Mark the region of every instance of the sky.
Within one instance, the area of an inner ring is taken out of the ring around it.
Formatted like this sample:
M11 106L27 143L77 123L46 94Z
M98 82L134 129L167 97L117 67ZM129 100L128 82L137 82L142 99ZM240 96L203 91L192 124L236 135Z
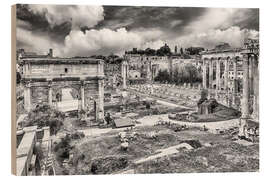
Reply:
M203 47L207 49L211 49L221 42L227 42L233 47L241 47L245 37L254 38L259 38L259 9L247 8L203 8L181 7L153 7L123 6L96 6L74 5L17 5L17 49L23 48L27 51L34 52L41 54L47 53L50 48L53 48L55 56L64 57L80 56L103 55L115 54L122 55L125 51L132 50L132 48L144 49L149 48L157 49L167 43L173 51L175 46L186 48L191 46L196 47Z

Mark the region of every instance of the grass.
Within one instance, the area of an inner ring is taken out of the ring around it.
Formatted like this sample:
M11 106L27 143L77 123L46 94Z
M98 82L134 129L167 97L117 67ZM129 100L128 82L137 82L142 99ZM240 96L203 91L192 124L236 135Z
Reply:
M205 147L186 152L181 151L177 154L167 157L163 157L159 159L150 161L137 165L134 169L136 173L178 173L213 172L253 172L259 170L259 164L258 145L255 145L247 147L234 143L223 143L210 147Z
M199 114L195 113L191 115L194 117L193 123L194 122L214 122L228 120L238 118L240 117L240 112L232 108L229 108L220 104L219 105L214 111L216 111L215 112L211 114Z
M112 133L98 137L87 137L80 141L74 141L72 145L74 146L74 156L72 164L67 168L62 170L62 172L69 171L69 174L110 174L122 172L123 170L134 169L136 173L175 173L198 172L219 172L252 171L258 171L259 165L258 145L250 146L245 146L237 144L231 141L231 136L227 135L216 135L200 131L196 128L178 132L173 131L164 126L146 126L142 127L137 127L136 132L140 134L136 140L130 141L128 151L121 151L119 137L117 137L118 133ZM214 145L210 147L204 147L206 146L189 151L181 150L176 154L164 157L136 165L132 162L136 160L155 154L157 150L162 149L179 144L182 142L189 142L186 140L194 140L198 141L203 145L206 143L210 143ZM147 138L144 134L152 131L155 131L158 135L156 139Z

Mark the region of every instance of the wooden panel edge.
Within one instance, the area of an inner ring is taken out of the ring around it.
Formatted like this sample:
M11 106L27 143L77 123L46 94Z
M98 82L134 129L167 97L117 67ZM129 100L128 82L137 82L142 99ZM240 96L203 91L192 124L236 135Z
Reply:
M16 5L12 5L11 8L11 172L13 175L17 175L16 170L16 124L16 78Z

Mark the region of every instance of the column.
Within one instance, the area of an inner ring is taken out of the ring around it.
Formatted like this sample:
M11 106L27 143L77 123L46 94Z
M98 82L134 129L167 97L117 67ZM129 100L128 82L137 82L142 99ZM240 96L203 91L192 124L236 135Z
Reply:
M209 88L213 88L213 64L212 60L214 59L210 59L209 64Z
M220 90L220 61L218 58L216 61L216 90Z
M29 82L26 82L25 86L24 87L24 109L28 112L30 112L31 108L31 91L30 87L31 87Z
M229 68L228 59L225 59L224 61L225 65L224 78L225 91L227 92L228 90L228 74Z
M50 107L51 105L51 108L53 104L52 103L52 91L51 82L49 82L48 89L48 101Z
M238 92L237 79L237 60L235 57L233 60L233 74L234 72L233 76L234 74L233 83L233 105L236 105L236 97Z
M250 92L248 93L253 94L253 73L254 73L253 69L254 55L251 55L249 63L249 88Z
M84 90L84 86L85 84L84 83L86 82L82 81L81 82L81 109L84 110L85 110L85 97L84 94L85 96Z
M100 122L104 122L104 80L102 79L100 80L98 80L98 119Z
M226 99L226 104L229 105L229 99L228 84L228 79L229 79L228 75L229 67L228 60L227 57L224 61L224 67L225 65L224 74L224 84L225 88L224 86Z
M203 59L203 88L206 89L207 88L206 85L206 81L207 83L206 78L206 59Z
M127 74L126 69L126 61L122 61L121 68L121 72L123 83L123 89L126 89L126 72Z
M248 54L244 54L243 57L243 94L241 107L242 109L242 118L245 119L249 118L249 77L249 59Z
M258 56L256 55L253 59L254 63L253 61L253 72L254 70L253 77L253 85L254 97L253 108L253 112L252 116L255 121L258 121L259 119L259 71Z

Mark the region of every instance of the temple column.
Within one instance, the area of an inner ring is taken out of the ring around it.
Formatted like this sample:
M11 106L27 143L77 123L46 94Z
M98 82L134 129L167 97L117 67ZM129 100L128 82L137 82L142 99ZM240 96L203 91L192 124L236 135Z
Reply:
M220 61L218 58L216 61L216 90L220 90Z
M224 79L225 90L227 93L228 89L228 79L229 79L228 75L229 67L228 63L228 59L225 59L224 63L225 63Z
M206 70L206 59L203 59L203 88L206 89L207 88L206 85L206 81L207 83L206 78L206 73L207 75Z
M29 82L27 82L24 87L24 109L28 112L30 112L31 108L31 86Z
M85 98L84 87L84 83L86 82L82 81L81 82L81 109L84 110L85 110Z
M236 57L233 61L233 76L234 74L233 83L233 105L236 105L236 97L238 92L237 79L237 60Z
M121 68L121 72L123 83L123 89L126 89L126 76L127 72L126 65L126 61L122 61Z
M243 57L243 94L241 107L242 109L242 118L245 119L249 118L249 56L246 54L244 54Z
M253 112L252 116L254 120L258 121L259 119L259 69L258 60L258 56L255 56L253 60L254 61L253 64L254 69L253 78L253 85L254 95L253 108Z
M254 74L253 66L254 58L255 58L253 54L250 58L249 65L249 93L252 94L253 94L253 74L254 76L253 72Z
M53 103L52 102L52 86L51 88L52 84L51 86L51 81L49 81L48 90L48 102L50 107L52 107Z
M98 119L100 122L104 122L104 80L102 79L100 80L98 80Z
M210 60L209 63L210 61L209 66L209 88L211 88L212 90L213 86L213 63L211 58Z

